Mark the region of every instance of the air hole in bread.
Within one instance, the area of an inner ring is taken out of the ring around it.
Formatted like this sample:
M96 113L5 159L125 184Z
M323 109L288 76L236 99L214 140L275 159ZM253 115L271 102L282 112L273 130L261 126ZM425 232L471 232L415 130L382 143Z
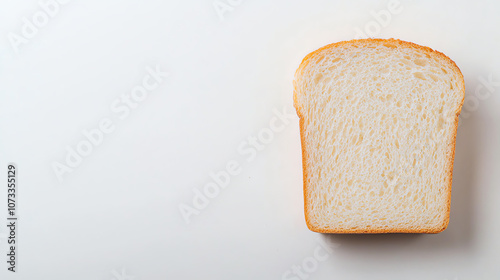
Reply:
M444 123L444 118L440 117L438 121L437 128L439 130L443 129Z
M428 74L428 76L430 76L433 81L436 82L440 79L435 75L433 74Z
M426 79L423 73L421 72L415 72L413 73L414 77L415 77L422 80L426 80Z
M426 60L422 59L416 59L415 58L414 63L419 66L423 66L427 65L427 64Z
M315 83L319 83L323 78L323 75L320 73L319 73L315 76L314 81Z

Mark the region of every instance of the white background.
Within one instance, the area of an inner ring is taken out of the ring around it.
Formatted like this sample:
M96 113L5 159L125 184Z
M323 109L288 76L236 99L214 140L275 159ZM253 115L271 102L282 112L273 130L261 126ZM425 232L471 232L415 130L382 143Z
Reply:
M58 12L30 38L16 47L9 39L14 33L22 37L23 16L32 22L33 15L43 10L37 1L2 0L0 8L0 164L3 184L0 193L0 279L116 279L302 279L288 271L314 258L314 251L328 247L332 252L301 278L314 279L500 279L500 188L500 31L499 2L457 1L401 1L402 10L377 23L374 15L388 9L388 1L211 1L111 1L75 0L60 6ZM326 44L354 38L358 28L375 37L398 38L437 49L454 60L465 75L467 101L458 131L453 182L451 220L447 230L437 235L323 235L309 231L304 222L300 141L297 116L293 117L282 131L275 131L272 139L254 158L238 152L238 147L267 128L275 110L292 113L292 82L294 72L305 55ZM18 273L7 272L6 167L8 162L16 162L19 169L18 204L19 226ZM53 169L54 161L64 164L68 146L73 148L85 139L81 131L95 129L103 118L112 119L115 129L60 182ZM221 171L232 159L240 164L241 174L230 177L230 183L186 224L179 210L180 204L191 205L196 191L212 181L209 173ZM157 66L171 74L126 118L121 120L110 108L113 102L139 85L148 73L146 69ZM489 77L497 84L487 92L480 81ZM222 4L232 8L219 15L213 6ZM474 95L479 88L481 100Z

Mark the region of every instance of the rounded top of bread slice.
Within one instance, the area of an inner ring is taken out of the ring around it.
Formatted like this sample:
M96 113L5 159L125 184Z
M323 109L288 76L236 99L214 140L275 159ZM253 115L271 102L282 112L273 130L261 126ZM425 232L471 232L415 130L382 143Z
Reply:
M301 111L297 98L297 93L304 92L296 88L299 86L303 88L305 80L312 79L311 75L321 71L321 66L335 67L352 63L358 63L352 59L359 55L358 59L372 55L366 51L393 53L404 54L411 56L404 62L408 66L425 66L426 60L432 60L436 67L442 68L442 74L453 76L455 80L459 82L456 86L461 89L462 95L459 108L456 113L458 114L463 103L465 95L465 86L463 76L459 68L454 61L444 54L431 48L413 43L396 39L382 39L370 38L336 42L320 48L308 54L302 61L295 74L294 85L294 105L299 115ZM321 78L319 76L315 76L317 80ZM412 54L417 56L416 58Z

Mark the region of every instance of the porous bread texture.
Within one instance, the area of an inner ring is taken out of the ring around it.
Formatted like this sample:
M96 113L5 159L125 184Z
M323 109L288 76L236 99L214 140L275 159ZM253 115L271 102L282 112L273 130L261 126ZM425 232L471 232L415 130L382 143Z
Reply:
M305 215L308 228L313 231L327 233L435 233L443 231L447 227L449 219L453 163L458 116L463 103L465 91L463 76L454 62L443 54L426 47L395 39L363 39L336 43L323 47L305 57L295 74L294 87L294 105L299 116L302 147Z

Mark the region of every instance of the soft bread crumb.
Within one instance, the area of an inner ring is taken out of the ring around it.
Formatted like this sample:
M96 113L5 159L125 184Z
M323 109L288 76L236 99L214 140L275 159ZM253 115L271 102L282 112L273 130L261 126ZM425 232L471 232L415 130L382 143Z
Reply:
M341 42L326 46L306 56L297 71L294 82L294 104L300 118L304 179L305 211L307 225L313 231L329 233L366 233L409 232L436 233L446 229L449 219L452 172L458 116L463 103L465 90L463 76L454 62L441 53L412 43L391 39L364 39Z

